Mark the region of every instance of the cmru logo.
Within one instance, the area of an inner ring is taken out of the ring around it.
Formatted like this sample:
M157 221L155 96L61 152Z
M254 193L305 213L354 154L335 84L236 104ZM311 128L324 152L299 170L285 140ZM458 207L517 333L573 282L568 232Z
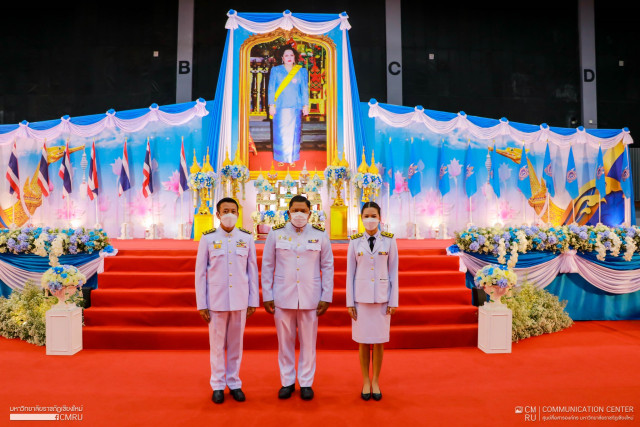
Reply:
M474 167L471 165L467 165L466 170L466 178L468 178L472 176L474 172Z
M447 173L447 166L444 164L443 163L440 167L439 174L439 178L442 179Z
M624 182L628 180L630 176L630 172L628 167L627 167L622 171L621 180Z
M546 168L544 169L544 173L548 176L553 177L552 164L548 164Z
M566 179L568 183L570 183L574 182L577 178L577 174L575 168L573 168L568 171L567 172Z
M515 407L515 412L516 414L520 414L523 413L523 408L522 406L519 406Z
M604 170L604 166L599 166L596 173L597 179L599 179L603 176L605 172Z
M529 177L529 172L528 165L521 167L519 171L519 180L523 180Z
M417 165L411 164L409 167L408 174L408 178L410 179L416 174L418 167Z

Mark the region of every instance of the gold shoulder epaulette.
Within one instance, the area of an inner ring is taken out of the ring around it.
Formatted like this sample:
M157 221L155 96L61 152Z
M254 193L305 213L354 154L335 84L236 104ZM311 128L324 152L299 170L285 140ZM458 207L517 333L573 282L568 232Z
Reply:
M363 236L363 233L358 233L356 234L355 234L351 236L350 237L351 241L352 240L359 238Z
M277 225L273 227L272 226L272 230L276 230L281 229L285 227L286 223L282 223L282 224Z
M241 227L238 227L238 230L245 233L249 234L253 234L251 232Z
M212 229L207 230L203 232L203 235L209 234L215 232L216 230L216 228L212 228Z
M392 233L386 232L382 231L384 232L381 232L381 235L385 237L392 238L393 238L394 234Z
M313 224L312 227L316 229L324 232L325 230L326 229L322 226L318 224Z

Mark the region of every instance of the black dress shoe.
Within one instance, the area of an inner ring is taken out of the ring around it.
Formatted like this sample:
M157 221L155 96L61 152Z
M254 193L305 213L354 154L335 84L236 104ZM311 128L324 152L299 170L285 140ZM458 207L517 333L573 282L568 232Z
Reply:
M212 396L212 401L217 404L220 404L224 402L224 390L214 390Z
M367 393L362 392L361 394L361 398L366 401L370 400L371 396L371 392Z
M289 399L295 390L295 383L289 386L284 386L279 390L278 397L280 399Z
M230 389L230 393L234 399L235 400L239 402L244 402L246 399L245 395L241 389L239 388L237 389Z
M300 397L304 400L312 400L314 396L314 393L311 387L301 387L300 390Z
M380 401L382 398L382 394L381 392L379 393L372 393L372 396L373 400L378 401Z

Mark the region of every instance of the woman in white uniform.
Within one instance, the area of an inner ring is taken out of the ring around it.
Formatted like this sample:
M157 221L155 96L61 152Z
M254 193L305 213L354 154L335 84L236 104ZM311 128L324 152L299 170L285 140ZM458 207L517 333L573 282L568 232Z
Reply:
M347 257L346 295L348 311L352 319L352 339L359 343L359 357L363 378L362 399L369 400L372 396L375 401L383 397L379 385L379 378L383 357L384 343L389 341L390 318L395 312L398 306L398 254L396 241L392 233L380 232L378 227L380 222L380 207L374 202L367 202L362 206L361 216L366 232L351 236ZM372 378L368 375L372 364Z

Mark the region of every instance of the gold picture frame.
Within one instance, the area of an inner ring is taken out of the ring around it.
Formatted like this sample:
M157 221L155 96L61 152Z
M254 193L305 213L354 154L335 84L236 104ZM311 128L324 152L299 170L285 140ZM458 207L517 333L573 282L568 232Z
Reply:
M301 32L294 28L289 31L278 29L269 33L252 35L245 40L241 46L239 52L239 145L241 160L245 165L249 166L249 117L251 89L250 60L250 53L253 46L280 38L287 40L294 38L314 43L323 47L327 54L326 80L327 94L326 123L327 153L327 165L332 164L337 152L337 55L335 43L328 36L318 35L311 35ZM250 179L255 180L260 173L258 170L250 170ZM289 170L293 179L299 179L300 170ZM287 172L280 170L278 174L278 179L285 179ZM324 179L324 171L317 171L319 178Z

